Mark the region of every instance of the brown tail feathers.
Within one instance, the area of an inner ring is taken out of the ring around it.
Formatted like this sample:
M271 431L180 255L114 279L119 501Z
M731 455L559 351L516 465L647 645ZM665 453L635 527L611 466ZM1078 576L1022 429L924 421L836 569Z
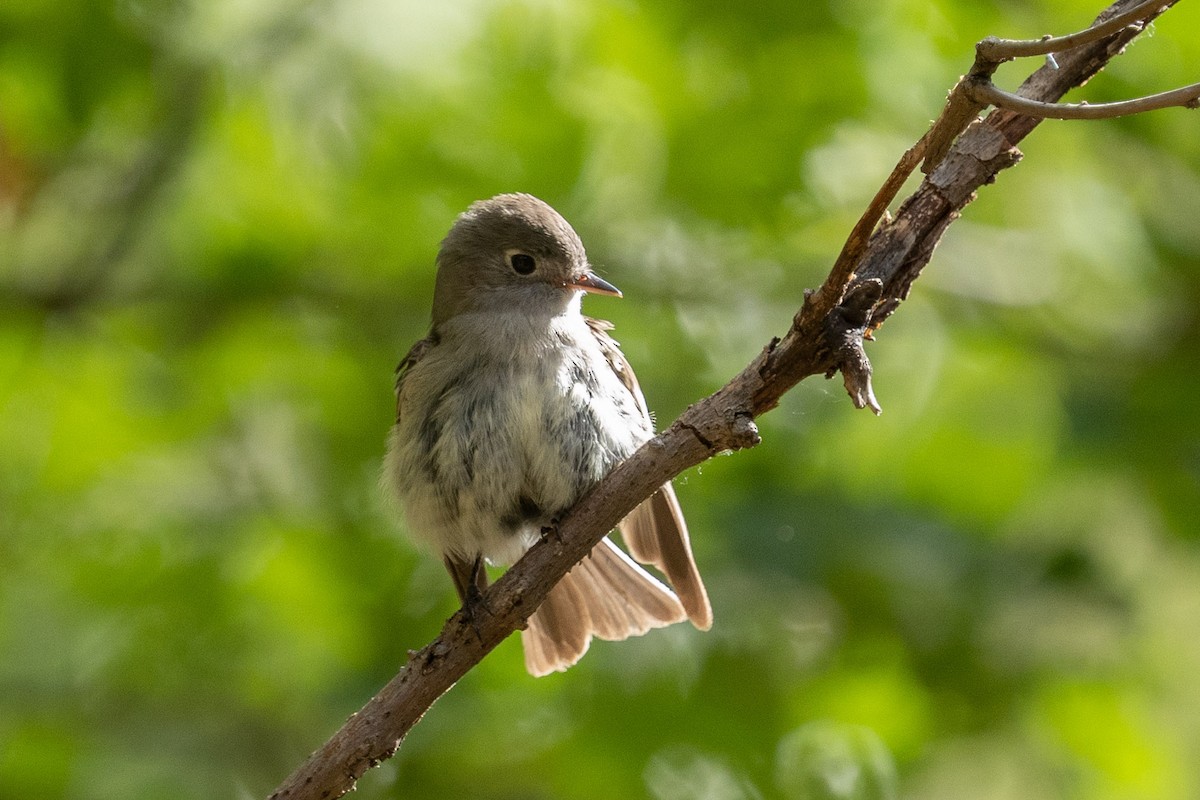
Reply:
M526 668L533 676L542 676L554 671L563 671L578 661L587 650L592 636L612 641L643 634L652 628L662 627L684 620L688 615L675 595L631 559L606 537L553 588L543 603L529 620L527 629L522 632Z

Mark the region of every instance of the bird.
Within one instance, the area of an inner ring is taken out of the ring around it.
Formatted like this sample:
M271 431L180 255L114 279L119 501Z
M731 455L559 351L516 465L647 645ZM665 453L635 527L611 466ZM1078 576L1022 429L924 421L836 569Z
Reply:
M389 433L382 481L404 513L411 536L441 557L467 613L478 604L487 585L486 564L510 566L566 513L588 489L655 434L638 381L605 322L584 316L580 305L585 294L621 297L621 292L593 270L577 232L552 206L527 193L507 193L473 203L454 222L437 253L431 330L406 353L396 370L396 420ZM585 654L593 637L614 642L687 619L701 631L712 626L712 607L693 556L688 530L675 492L668 481L617 525L628 554L607 536L555 586L529 618L521 634L526 670L535 677L566 670ZM664 575L669 587L641 565L651 565Z

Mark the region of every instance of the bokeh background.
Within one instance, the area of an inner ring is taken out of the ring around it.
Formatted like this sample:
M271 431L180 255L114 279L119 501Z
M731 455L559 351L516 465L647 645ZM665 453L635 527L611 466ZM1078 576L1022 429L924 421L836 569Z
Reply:
M1033 36L1082 28L1100 8L1093 0L763 2L427 0L5 0L0 6L0 798L249 798L263 796L437 632L456 604L441 564L410 546L376 489L396 361L427 329L434 252L455 214L475 199L517 189L543 196L576 224L602 274L624 289L626 299L590 298L588 311L611 320L662 423L723 383L789 322L804 289L820 282L856 216L901 152L923 132L984 35ZM621 644L600 643L569 673L535 681L523 673L518 641L510 639L435 706L393 759L360 781L360 798L918 799L1193 798L1200 795L1200 320L1200 118L1178 108L1128 120L1044 124L1025 144L1026 161L1000 178L952 229L910 299L869 346L884 416L854 411L837 381L808 380L761 423L761 447L708 463L677 481L718 620L707 635L680 626ZM1196 81L1200 8L1184 1L1079 96L1099 102ZM1034 65L1001 70L1010 88Z

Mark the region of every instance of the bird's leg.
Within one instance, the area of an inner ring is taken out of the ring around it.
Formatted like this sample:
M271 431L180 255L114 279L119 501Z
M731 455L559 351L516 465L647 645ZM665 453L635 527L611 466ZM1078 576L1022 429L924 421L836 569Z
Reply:
M482 556L477 556L472 560L465 560L448 554L442 559L451 577L461 601L464 619L475 629L477 636L479 635L477 620L479 610L491 614L484 596L488 583L488 578Z
M547 524L541 527L540 531L540 535L543 540L553 537L560 548L563 543L559 526L559 521L557 517L551 517Z

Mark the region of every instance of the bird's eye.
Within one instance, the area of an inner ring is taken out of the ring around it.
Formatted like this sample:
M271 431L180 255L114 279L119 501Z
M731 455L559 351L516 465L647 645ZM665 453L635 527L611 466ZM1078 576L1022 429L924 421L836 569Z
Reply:
M521 275L529 275L535 270L536 266L535 258L525 253L518 252L510 255L509 260L510 264L515 272Z

